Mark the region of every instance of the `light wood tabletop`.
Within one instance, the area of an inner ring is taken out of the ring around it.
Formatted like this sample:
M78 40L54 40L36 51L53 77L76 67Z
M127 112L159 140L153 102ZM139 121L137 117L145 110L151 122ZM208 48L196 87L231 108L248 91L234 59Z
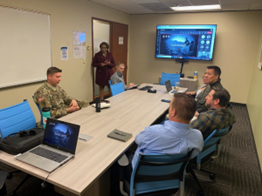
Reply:
M96 112L94 107L90 106L74 113L65 116L59 119L60 120L80 125L80 133L94 137L87 141L78 140L75 158L71 160L50 174L50 175L46 172L24 163L17 160L11 155L0 151L0 161L5 163L41 179L45 179L48 175L47 181L50 183L76 195L81 195L88 187L88 186L107 170L133 143L136 135L146 127L150 125L162 114L169 108L169 103L161 102L161 99L170 99L164 85L141 84L139 88L148 85L153 86L153 88L157 90L157 93L149 93L146 91L141 91L137 89L129 90L108 99L110 101L111 107L107 109L103 109L98 113ZM132 138L126 142L122 142L114 139L108 138L107 136L113 129L116 129L133 134ZM180 88L179 91L186 91L186 88Z

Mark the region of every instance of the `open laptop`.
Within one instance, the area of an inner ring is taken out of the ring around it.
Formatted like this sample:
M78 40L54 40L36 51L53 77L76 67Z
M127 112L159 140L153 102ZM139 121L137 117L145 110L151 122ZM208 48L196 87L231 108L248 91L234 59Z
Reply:
M136 84L133 86L128 88L127 90L135 89L141 84Z
M167 80L165 83L166 88L168 93L174 94L178 91L175 90L172 90L172 88L170 80Z
M68 161L69 160L74 157L80 128L80 126L78 125L65 122L54 119L48 118L47 120L45 133L44 137L43 144L39 145L28 151L20 155L16 156L16 159L29 164L46 171L51 172Z

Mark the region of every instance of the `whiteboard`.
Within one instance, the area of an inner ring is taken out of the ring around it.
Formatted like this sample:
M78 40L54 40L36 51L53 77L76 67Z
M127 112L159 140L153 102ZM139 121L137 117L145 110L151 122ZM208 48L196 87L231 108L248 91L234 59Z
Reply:
M0 57L0 88L24 84L46 80L46 70L52 65L51 56L50 23L48 14L39 13L12 8L4 7L0 7Z

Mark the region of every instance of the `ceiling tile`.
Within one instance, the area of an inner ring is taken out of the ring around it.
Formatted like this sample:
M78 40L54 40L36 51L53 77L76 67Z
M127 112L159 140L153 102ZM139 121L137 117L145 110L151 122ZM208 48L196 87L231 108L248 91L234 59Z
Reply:
M250 8L250 10L256 10L260 9L261 11L262 7L262 3L251 3Z
M171 8L161 3L145 3L141 4L138 4L150 10L155 11L173 11Z
M246 3L250 3L250 0L220 0L221 4L239 4Z
M222 10L247 10L249 9L249 5L251 4L247 3L240 3L242 4L238 3L240 4L222 4Z
M189 1L187 0L158 0L159 2L169 7L182 6L189 6L191 5Z
M220 0L188 0L194 5L207 5L220 4L219 1Z
M262 0L250 0L251 3L262 3Z

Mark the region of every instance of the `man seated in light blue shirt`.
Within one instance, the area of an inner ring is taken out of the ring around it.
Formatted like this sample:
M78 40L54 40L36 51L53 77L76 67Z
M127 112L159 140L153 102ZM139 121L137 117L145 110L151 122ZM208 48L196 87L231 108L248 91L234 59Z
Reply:
M184 154L194 149L193 153L191 158L193 158L202 150L203 146L203 138L202 134L199 130L195 129L191 129L189 126L190 121L194 115L196 110L196 104L195 100L191 96L184 93L175 93L173 99L170 104L169 113L169 120L167 120L162 124L154 125L146 127L144 131L140 132L135 138L135 141L138 146L134 155L132 162L132 166L134 167L138 157L139 153L148 154L152 153L171 154Z

